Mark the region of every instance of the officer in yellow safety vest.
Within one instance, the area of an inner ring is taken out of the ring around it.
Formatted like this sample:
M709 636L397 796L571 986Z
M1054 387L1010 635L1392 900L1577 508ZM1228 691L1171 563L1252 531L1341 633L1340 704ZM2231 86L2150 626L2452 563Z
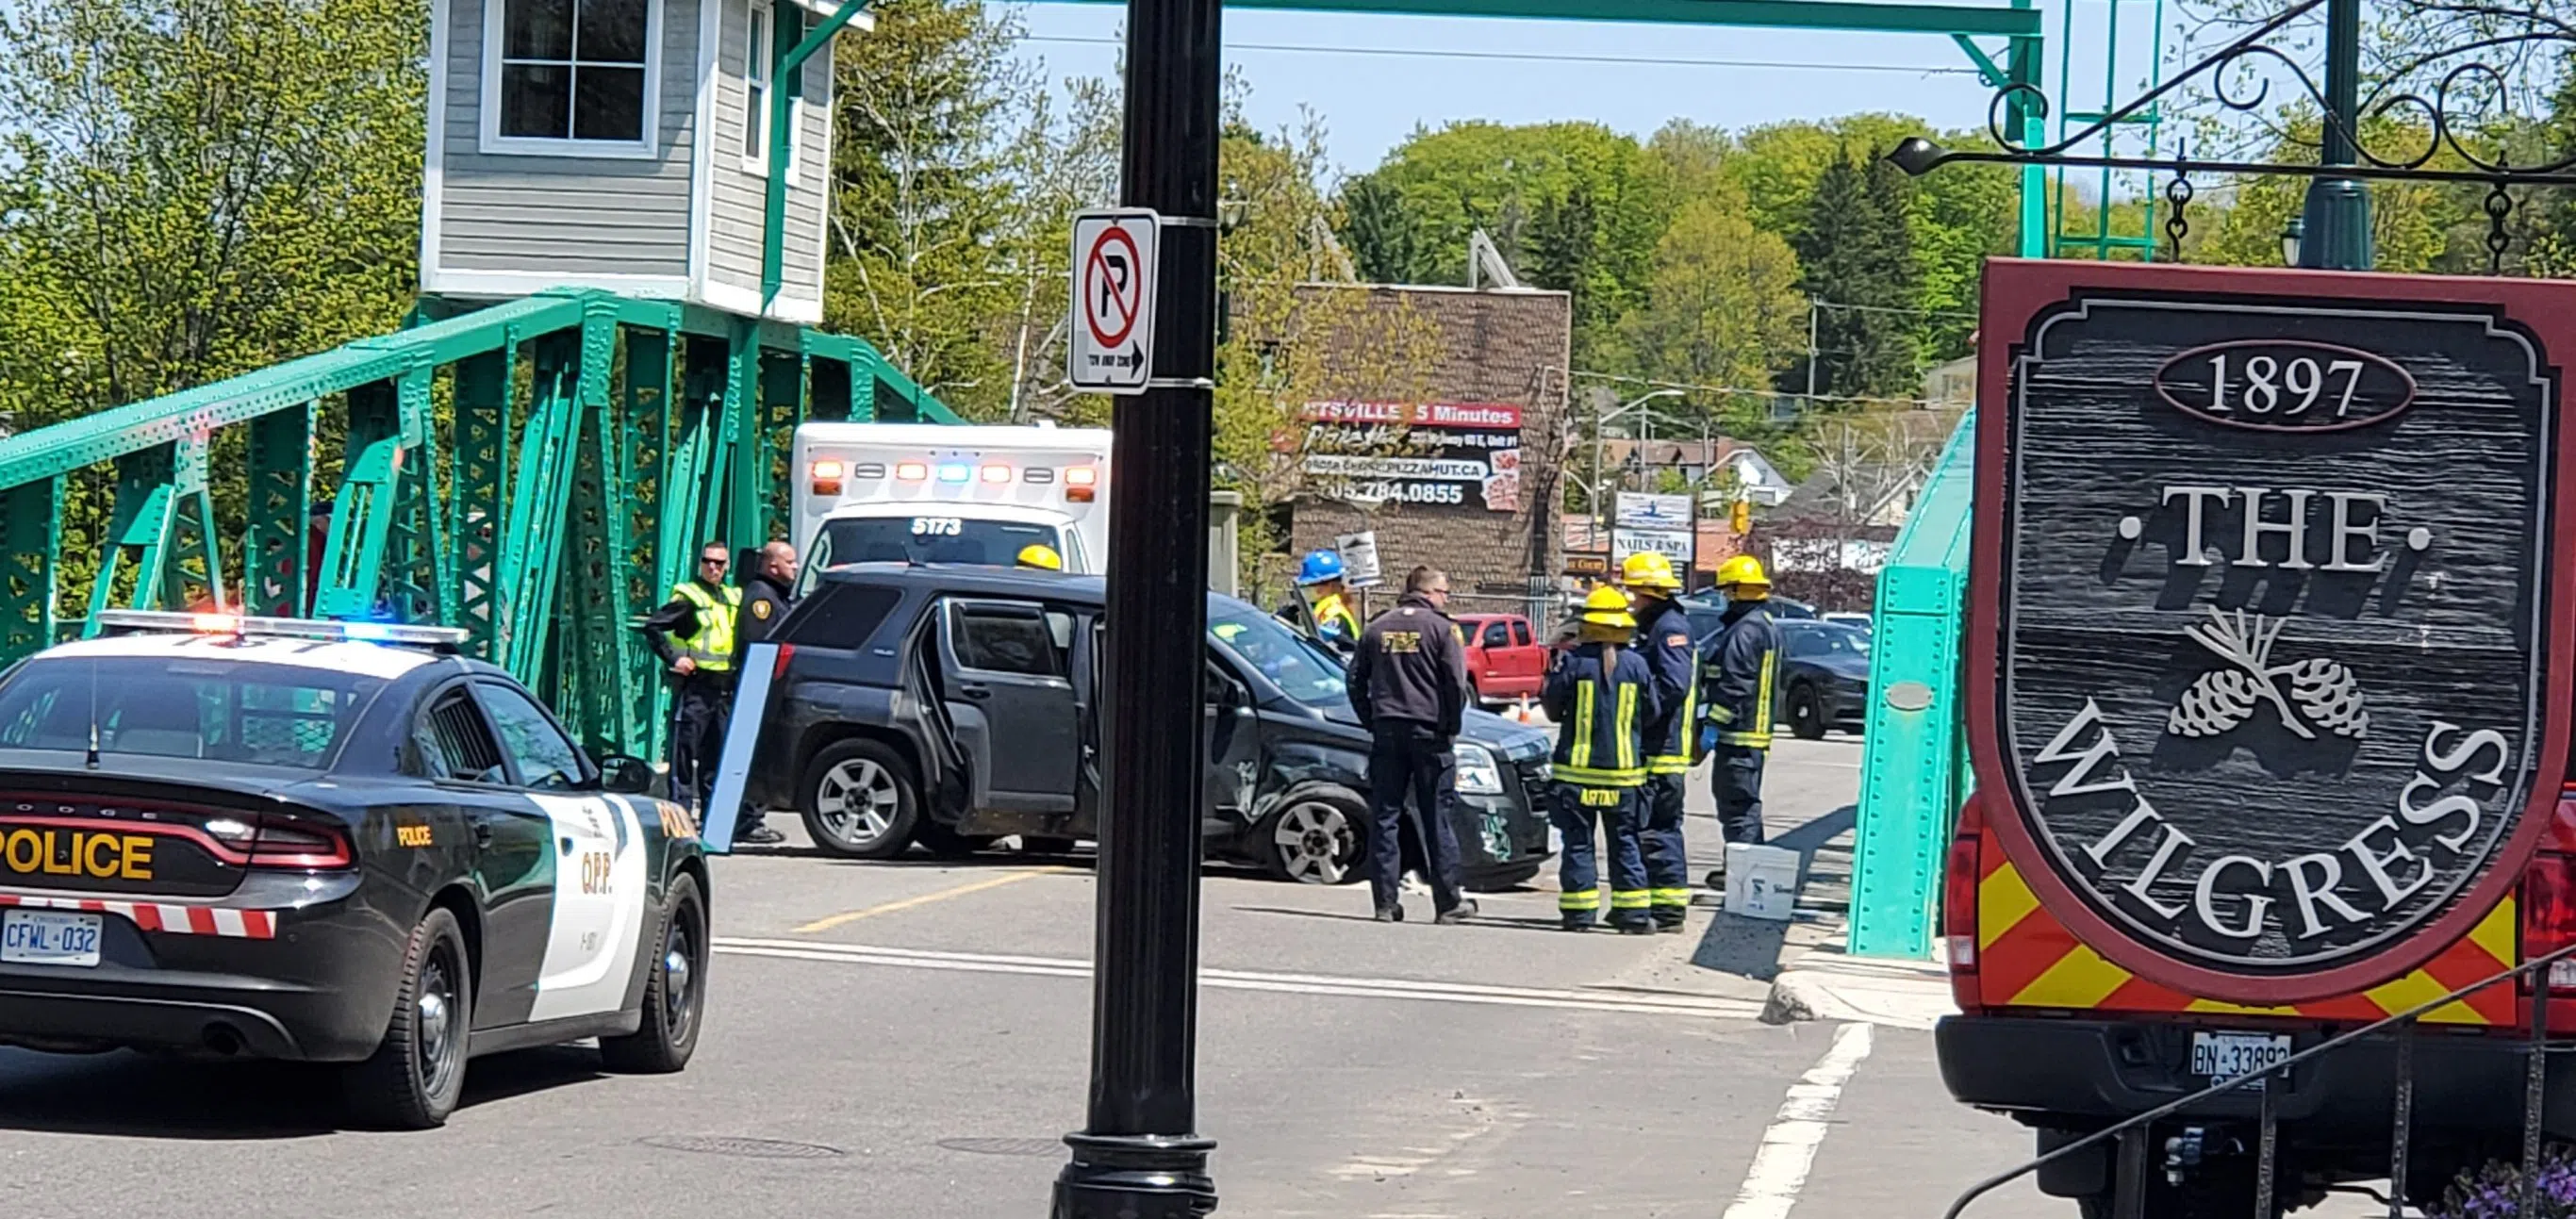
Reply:
M677 683L670 759L672 799L703 811L712 795L735 680L734 657L741 591L724 581L730 558L723 542L709 542L702 549L694 576L676 585L669 600L640 623L648 641ZM779 842L775 831L762 827L746 842Z
M1610 852L1611 925L1626 934L1653 934L1651 895L1642 856L1640 791L1647 779L1645 727L1663 714L1654 678L1645 660L1626 644L1637 628L1624 593L1605 585L1587 596L1580 615L1577 645L1558 660L1546 678L1541 699L1559 729L1552 764L1557 799L1552 818L1562 837L1559 908L1565 930L1590 931L1601 907L1594 838L1597 821Z
M1764 840L1761 793L1764 762L1771 743L1779 638L1766 603L1771 587L1759 559L1741 554L1724 562L1717 572L1716 584L1729 603L1703 666L1709 678L1706 736L1714 758L1713 787L1722 834L1727 843L1761 844ZM1712 874L1712 888L1723 873Z
M1634 645L1652 674L1662 713L1645 725L1647 781L1640 794L1642 854L1652 894L1653 921L1660 931L1681 932L1691 898L1688 863L1683 833L1687 773L1695 762L1694 748L1699 660L1686 611L1673 599L1681 586L1666 555L1642 550L1624 559L1620 579L1633 598L1633 614L1639 623Z

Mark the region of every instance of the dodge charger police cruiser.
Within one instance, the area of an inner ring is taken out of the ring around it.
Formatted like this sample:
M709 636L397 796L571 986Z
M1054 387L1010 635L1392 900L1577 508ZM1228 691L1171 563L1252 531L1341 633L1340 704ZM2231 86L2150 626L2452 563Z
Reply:
M457 1103L468 1059L497 1051L596 1037L610 1069L670 1073L686 1066L699 1036L709 943L707 871L686 811L638 794L651 772L632 758L589 759L530 693L498 668L452 654L463 632L433 628L110 610L102 636L39 652L0 676L0 1044L67 1053L117 1048L342 1064L351 1116L364 1124L411 1129L442 1124Z

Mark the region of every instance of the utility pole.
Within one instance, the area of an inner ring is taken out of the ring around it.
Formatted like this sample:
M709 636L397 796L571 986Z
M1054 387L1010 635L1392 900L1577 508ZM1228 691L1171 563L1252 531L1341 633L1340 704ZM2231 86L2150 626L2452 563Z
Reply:
M1128 0L1121 202L1162 216L1152 375L1145 392L1116 399L1108 570L1103 765L1106 806L1099 838L1092 1071L1085 1129L1065 1137L1072 1151L1054 1190L1052 1219L1179 1219L1211 1213L1218 1203L1207 1161L1215 1143L1195 1133L1196 982L1204 751L1202 717L1217 292L1220 0Z
M1810 406L1817 392L1817 378L1819 355L1819 320L1821 309L1821 300L1810 298L1810 323L1807 347L1806 395Z
M2304 202L2299 265L2319 269L2368 270L2373 263L2370 200L2364 183L2352 178L2320 176L2311 180ZM2320 163L2324 167L2351 166L2357 162L2359 49L2362 0L2327 0L2325 96Z

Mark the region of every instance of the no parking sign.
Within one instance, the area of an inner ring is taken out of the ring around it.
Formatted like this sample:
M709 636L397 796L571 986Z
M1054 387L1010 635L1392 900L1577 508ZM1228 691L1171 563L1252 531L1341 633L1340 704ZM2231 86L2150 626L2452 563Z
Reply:
M1078 214L1072 228L1073 239L1069 379L1078 390L1125 394L1143 392L1151 378L1159 217L1150 209L1104 209Z

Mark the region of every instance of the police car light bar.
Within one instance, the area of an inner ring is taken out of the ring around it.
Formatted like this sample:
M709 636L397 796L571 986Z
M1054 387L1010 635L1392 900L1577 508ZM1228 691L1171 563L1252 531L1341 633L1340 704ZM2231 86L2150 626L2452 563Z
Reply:
M447 651L459 650L469 638L468 632L460 628L385 623L247 616L229 614L111 609L99 613L101 629L156 632L177 632L224 637L300 638L321 641L369 642L429 648Z

